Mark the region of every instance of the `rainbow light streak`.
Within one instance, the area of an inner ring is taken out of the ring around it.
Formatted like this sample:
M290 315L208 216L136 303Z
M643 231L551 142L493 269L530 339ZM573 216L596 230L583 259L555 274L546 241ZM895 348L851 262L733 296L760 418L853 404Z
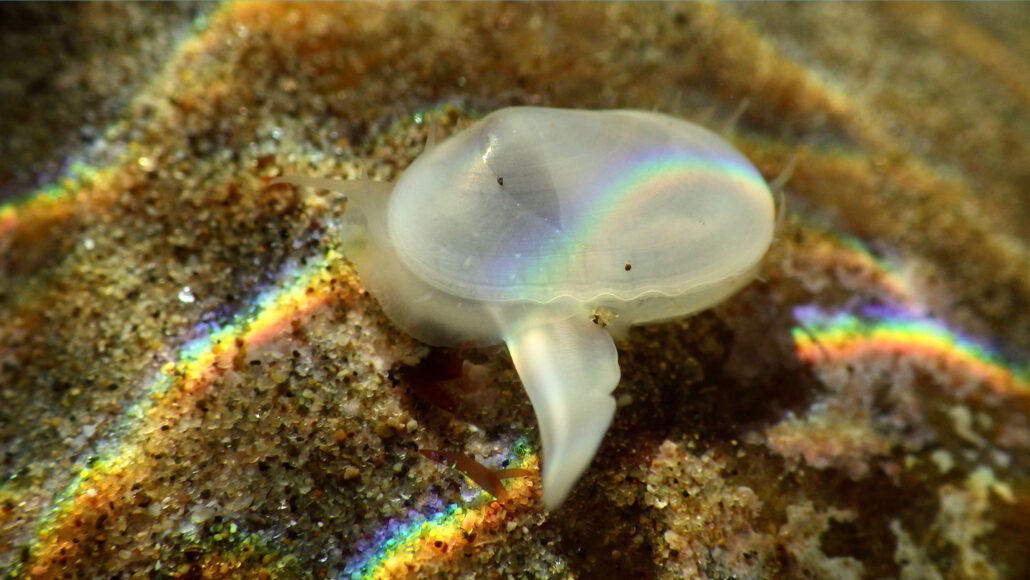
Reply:
M549 241L550 248L542 254L552 259L533 276L522 276L527 280L560 280L564 271L570 266L568 260L554 258L569 255L568 249L588 246L590 241L602 235L604 227L625 222L623 217L648 206L658 195L668 195L669 185L679 182L689 183L707 174L739 181L757 189L767 189L766 183L754 167L741 156L715 153L703 155L678 149L651 149L629 157L620 163L612 164L588 187L584 188L584 194L571 199L567 214L576 218L561 233Z
M389 521L373 538L371 546L359 550L365 554L350 562L337 578L341 580L370 580L409 575L418 568L420 562L458 556L471 542L469 533L478 528L497 525L510 510L499 506L487 492L480 490L467 505L452 504L433 507L434 513L428 516L412 511L405 522ZM529 468L539 463L525 436L520 436L511 448L510 467ZM516 504L530 496L533 484L524 478L516 478L508 482L510 494L508 505Z
M214 382L229 368L238 350L237 338L249 347L257 346L290 330L290 322L311 313L335 299L330 281L334 279L327 266L339 258L333 251L325 256L311 261L302 269L288 269L281 285L258 296L252 308L238 316L233 322L183 346L175 363L166 364L135 401L121 416L108 439L99 443L95 454L96 460L80 471L58 496L52 509L35 524L31 553L41 558L47 553L60 549L61 528L75 525L68 517L83 495L94 497L108 487L118 489L117 484L105 480L121 480L124 475L145 473L147 462L142 451L143 427L160 406L175 406L183 397L197 394Z
M917 308L919 303L913 285L905 273L901 260L890 252L883 252L886 256L877 256L861 239L844 231L841 225L833 220L826 214L807 207L803 198L792 197L788 203L792 218L797 220L803 227L818 239L822 238L826 240L826 245L808 243L801 246L797 251L810 254L812 259L821 264L831 264L836 271L865 272L871 274L869 283L887 291L889 301Z
M119 155L119 160L101 169L97 169L79 160L84 154L73 155L64 176L57 179L55 183L14 197L0 203L0 236L17 226L19 222L42 218L45 222L70 214L77 200L77 194L93 181L110 182L115 175L122 171L121 165L131 162L138 154L133 146L137 143L130 143L130 152ZM162 67L162 71L139 90L133 100L152 92L154 87L160 87L176 71L176 67L184 60L183 56L191 52L201 52L205 46L203 39L211 21L228 16L228 4L223 3L212 8L209 13L202 12L195 17L188 30L176 43ZM117 119L102 131L102 136L90 146L96 148L100 144L119 140L118 130L126 121ZM218 42L216 35L207 35L214 37L206 42ZM133 109L130 104L124 107L127 112Z
M55 183L23 195L19 195L0 204L0 235L12 230L22 221L28 219L64 216L71 212L70 207L76 200L76 194L89 184L98 181L107 181L114 173L113 169L98 170L82 163L73 163L68 170L68 175Z
M838 231L828 229L823 232L835 242L841 244L847 250L847 254L839 253L832 257L835 266L844 270L854 269L878 274L876 283L884 288L889 294L891 299L908 303L914 307L918 302L914 295L913 285L905 275L893 262L877 256L859 239Z
M602 212L587 211L591 206L616 207L643 205L640 200L650 198L667 191L666 185L670 182L683 181L690 182L705 174L737 180L750 185L759 190L767 189L766 183L753 166L740 155L716 152L701 154L675 149L651 149L627 158L624 162L610 166L594 183L590 190L597 191L597 195L575 200L579 206L573 214L583 218L570 229L570 238L583 242L591 238L602 225L601 220L590 220L585 218L606 215Z
M972 375L1000 394L1023 397L1030 397L1030 366L1007 364L988 346L952 331L941 321L917 315L903 308L884 306L868 306L861 309L858 315L842 311L829 312L813 306L800 306L794 308L794 316L802 325L793 328L792 333L798 355L803 360L812 364L827 360L850 359L869 354L894 354L924 358Z

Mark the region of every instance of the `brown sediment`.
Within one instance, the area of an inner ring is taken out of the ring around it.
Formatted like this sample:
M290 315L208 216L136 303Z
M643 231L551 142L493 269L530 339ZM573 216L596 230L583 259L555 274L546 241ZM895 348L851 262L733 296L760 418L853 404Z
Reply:
M452 414L409 401L462 368L444 353L431 354L389 324L346 261L340 196L264 186L280 173L394 179L421 151L429 128L412 116L432 111L444 135L499 107L522 104L587 108L655 108L718 125L748 100L730 138L770 180L798 153L797 168L786 186L789 214L758 281L712 313L633 330L619 346L623 377L616 418L596 459L560 510L544 513L530 492L511 498L521 509L496 509L456 531L462 541L420 551L417 563L399 556L379 573L398 577L526 574L542 577L818 576L1020 578L1030 574L1022 547L1030 519L1030 421L1021 366L1030 345L1027 185L1030 173L1026 30L1030 14L1020 5L824 5L342 4L232 3L200 16L148 5L2 8L41 12L60 35L0 17L6 54L30 54L63 65L54 77L19 66L0 90L0 110L17 112L0 166L0 188L27 193L27 201L0 206L0 567L16 576L333 577L370 554L393 522L414 523L462 500L445 470L419 459L417 449L459 449L476 458L509 451L516 435L538 448L534 414L503 351L477 351L477 375L422 398ZM793 309L804 304L849 314L866 304L893 304L988 345L997 373L976 374L939 348L824 349L823 356L800 356ZM254 312L270 312L293 278L322 260L321 282L291 294L271 331L250 326ZM71 157L91 169L61 184L63 196L31 196L35 176L55 173ZM501 494L501 477L531 475L509 468L476 477ZM238 319L223 343L189 350Z

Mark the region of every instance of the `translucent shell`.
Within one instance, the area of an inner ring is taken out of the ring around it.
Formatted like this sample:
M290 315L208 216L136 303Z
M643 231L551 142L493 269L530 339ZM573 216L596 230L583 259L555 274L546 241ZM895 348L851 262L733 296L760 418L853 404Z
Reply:
M505 343L537 415L544 452L543 503L549 509L558 508L593 459L617 407L611 394L621 378L613 336L634 324L686 315L714 305L750 282L773 237L774 213L771 193L754 167L728 143L701 127L665 115L635 111L585 111L526 107L499 110L417 158L395 184L288 176L278 182L332 189L348 195L349 255L364 283L394 324L423 341L436 345Z
M739 275L758 262L772 239L774 206L765 182L747 159L716 135L697 125L661 114L633 111L585 111L526 107L499 110L419 157L396 183L388 208L388 230L402 262L422 279L452 295L476 300L549 302L564 296L586 303L605 295L628 302L645 294L678 295Z

